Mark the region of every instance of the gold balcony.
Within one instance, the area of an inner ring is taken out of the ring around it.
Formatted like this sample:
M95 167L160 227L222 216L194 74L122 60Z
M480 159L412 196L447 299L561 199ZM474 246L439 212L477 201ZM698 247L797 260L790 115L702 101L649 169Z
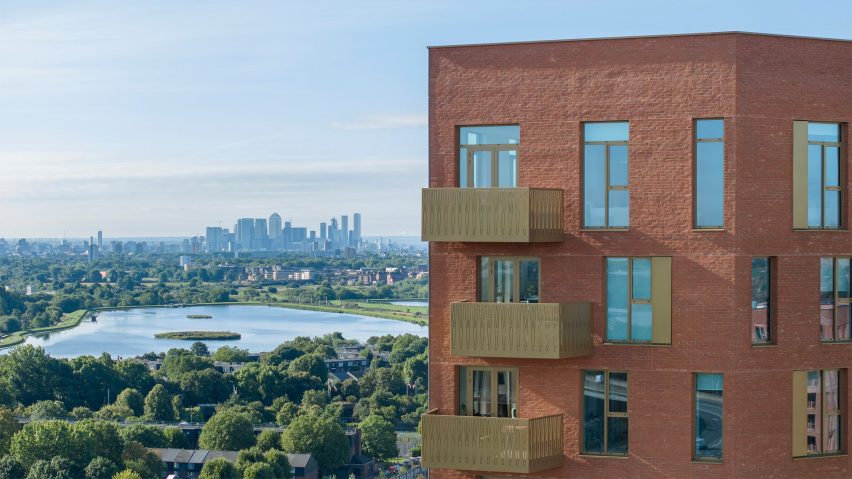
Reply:
M561 467L563 463L563 415L554 415L527 419L437 415L430 413L422 416L422 462L425 467L503 473L531 473Z
M459 302L451 304L451 354L458 356L547 359L556 359L586 356L593 354L593 338L592 303L586 302L564 303L496 303Z
M563 191L557 189L508 188L428 188L422 190L422 239L426 241L449 242L512 242L519 243L542 242L559 242L563 240Z

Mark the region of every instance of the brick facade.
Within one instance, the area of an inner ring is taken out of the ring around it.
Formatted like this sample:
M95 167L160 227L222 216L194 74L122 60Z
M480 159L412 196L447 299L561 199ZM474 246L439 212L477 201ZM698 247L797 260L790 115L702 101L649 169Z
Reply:
M430 406L450 415L456 412L456 366L468 364L520 367L519 417L564 414L564 467L532 475L551 478L852 478L852 460L848 455L793 460L791 452L792 370L852 367L852 344L822 344L819 335L819 257L852 253L849 230L804 232L792 228L792 120L852 122L852 42L737 33L431 48L429 52L429 187L457 187L458 125L520 124L519 186L564 189L565 239L562 243L521 244L431 243L430 250ZM516 360L455 357L450 355L450 302L476 300L476 257L503 254L541 257L541 301L594 301L595 354L583 358L555 360ZM672 346L605 345L604 259L608 256L672 256ZM630 121L630 231L582 231L581 173L582 121ZM580 456L581 373L585 368L629 371L629 458ZM693 230L693 119L710 117L725 118L725 228L722 232ZM692 374L696 372L724 373L724 460L720 465L693 462ZM776 256L777 308L774 346L754 347L751 343L751 260L753 256ZM431 478L475 478L475 473L433 469ZM852 419L847 402L843 412L844 450L848 450ZM845 194L843 221L849 225L850 200ZM845 172L849 173L849 148L845 148Z

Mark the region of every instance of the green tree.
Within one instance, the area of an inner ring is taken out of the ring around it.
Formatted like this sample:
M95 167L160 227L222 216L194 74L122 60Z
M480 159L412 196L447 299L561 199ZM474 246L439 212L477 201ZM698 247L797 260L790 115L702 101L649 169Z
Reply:
M123 359L116 362L114 367L116 372L119 376L121 383L128 387L136 390L144 395L154 386L155 382L153 375L146 365L133 359Z
M236 468L233 463L222 457L217 457L205 463L199 476L199 479L241 479L241 475Z
M85 479L111 479L119 470L118 466L112 461L103 457L95 457L86 467L84 471L85 475Z
M74 456L78 445L74 444L72 427L68 422L60 420L48 420L28 423L11 439L10 454L28 470L37 460L46 460L58 456L69 458Z
M137 442L132 441L125 444L124 450L122 458L126 468L136 473L142 479L159 479L161 467L161 462L158 456Z
M86 419L72 424L74 442L86 448L82 450L86 453L80 458L81 466L88 464L92 458L100 456L105 458L115 463L120 463L124 442L119 434L119 428L115 423L93 419Z
M233 346L222 346L213 353L211 357L212 361L229 362L247 362L249 353L248 349L244 349Z
M182 374L192 371L199 371L205 369L213 368L213 361L208 357L197 356L188 350L173 348L168 351L164 357L160 372L171 380L178 380Z
M202 342L196 341L190 346L190 350L194 355L199 356L210 356L209 350L206 344Z
M134 411L125 406L117 404L109 404L111 405L106 405L92 415L95 418L103 420L116 421L121 421L134 416Z
M328 370L324 358L316 354L307 354L297 358L290 363L289 370L295 372L305 372L322 380L325 381L328 375Z
M248 466L243 472L243 479L278 479L272 466L265 463L255 463Z
M256 447L261 451L265 451L277 449L280 447L280 433L271 429L268 429L261 431L256 440Z
M225 378L223 374L213 369L205 369L198 371L190 371L181 375L178 382L180 389L187 404L194 405L201 403L219 403L227 400L232 391L232 386Z
M161 448L170 447L167 438L163 429L153 426L141 424L133 424L120 428L119 433L123 441L127 443L132 442L136 442L148 448Z
M250 448L255 442L254 429L251 420L245 415L234 411L226 410L215 414L203 427L199 440L199 444L202 448L216 450L240 450Z
M385 460L389 458L396 457L398 453L396 432L392 423L384 418L376 415L371 415L361 422L359 426L361 433L362 447L365 454L373 457L379 460Z
M70 470L74 467L68 459L60 456L56 456L48 460L38 460L31 466L25 479L75 479L75 475Z
M190 443L185 433L179 427L168 427L163 429L163 433L167 441L167 445L166 447L182 449L186 449L190 447Z
M18 422L16 417L12 411L6 408L0 408L0 456L8 455L12 438L18 430Z
M133 416L141 417L144 413L144 397L136 389L126 388L117 396L114 404L128 408L133 412Z
M329 474L345 463L349 458L349 443L343 430L337 420L331 417L314 414L300 416L294 419L282 434L282 450L289 453L311 453L317 461L321 474Z
M265 451L264 456L266 463L273 467L276 479L291 479L292 477L291 471L292 469L286 454L279 450L273 449Z
M175 418L175 413L171 398L163 385L157 384L151 390L145 398L144 405L144 414L146 418L154 420L165 421L173 421Z
M3 455L0 459L0 479L19 479L25 476L27 472L17 459L11 455Z
M315 407L321 408L325 407L327 402L326 397L326 392L323 390L309 390L304 393L301 404L302 407L317 406Z
M256 447L250 448L239 451L235 464L237 470L242 473L252 464L265 462L265 459L261 450Z
M46 419L63 418L68 415L67 411L61 401L42 400L31 405L25 410L25 415L32 419Z
M129 469L126 469L114 475L112 479L144 479L141 475L133 470Z
M76 420L83 419L91 418L95 415L92 410L83 406L73 407L69 414L69 417Z

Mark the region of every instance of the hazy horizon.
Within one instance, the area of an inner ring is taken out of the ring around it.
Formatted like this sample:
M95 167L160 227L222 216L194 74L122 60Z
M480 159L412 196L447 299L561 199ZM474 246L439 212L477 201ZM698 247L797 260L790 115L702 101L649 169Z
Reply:
M697 15L681 1L535 2L437 0L426 2L316 2L311 4L252 0L243 2L106 2L1 2L0 7L0 191L0 237L88 237L101 228L115 237L204 235L204 226L231 226L238 217L267 217L273 212L311 229L332 216L362 212L365 233L374 236L412 236L420 234L420 189L427 184L427 45L477 43L734 30L844 38L852 15L848 4L817 0L791 17L792 2L718 0Z

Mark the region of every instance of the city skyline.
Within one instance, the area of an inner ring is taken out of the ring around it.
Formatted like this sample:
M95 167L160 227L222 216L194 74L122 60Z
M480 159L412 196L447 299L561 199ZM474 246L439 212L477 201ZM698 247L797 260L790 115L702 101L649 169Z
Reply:
M275 210L301 224L323 220L315 211L335 211L341 203L368 216L374 235L419 235L420 189L427 184L427 45L436 45L732 30L745 30L841 38L848 36L849 10L834 2L815 2L792 18L780 3L720 1L696 15L676 1L640 2L612 1L606 9L595 3L482 1L456 2L438 0L427 2L327 2L295 5L275 2L171 2L5 3L0 21L0 160L0 237L85 237L102 227L118 237L199 235L204 225ZM473 17L490 29L470 28Z

